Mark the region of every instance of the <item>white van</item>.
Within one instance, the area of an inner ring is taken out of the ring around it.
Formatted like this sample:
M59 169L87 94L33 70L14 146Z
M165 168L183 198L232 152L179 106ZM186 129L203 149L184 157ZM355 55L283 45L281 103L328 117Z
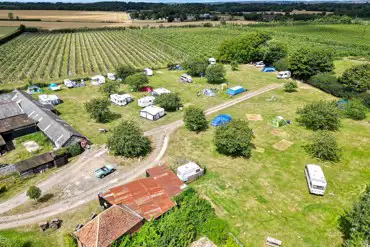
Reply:
M155 97L153 96L146 96L144 97L139 99L138 102L138 106L142 107L146 107L154 104L155 100Z
M277 76L278 79L287 79L291 77L291 72L289 71L282 71L278 73Z
M180 80L181 82L185 82L192 83L193 81L191 76L187 74L183 74L182 76L181 74Z
M305 168L305 173L310 193L313 194L320 195L324 195L325 191L326 191L327 183L323 172L320 166L313 164L307 164Z

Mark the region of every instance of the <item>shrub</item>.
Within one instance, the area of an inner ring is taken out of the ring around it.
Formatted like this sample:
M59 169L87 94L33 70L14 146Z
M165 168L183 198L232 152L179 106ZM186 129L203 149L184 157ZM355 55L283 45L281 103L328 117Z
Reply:
M361 101L357 100L352 100L345 106L344 110L344 114L345 116L354 120L362 120L366 118L367 109L365 105L363 105Z
M314 134L314 135L312 139L312 143L305 146L305 150L312 156L320 159L326 161L331 161L335 162L339 161L341 152L340 148L339 148L335 138L333 134L327 131L319 131Z
M109 111L110 102L108 99L102 98L95 98L90 101L85 103L85 107L87 111L90 115L90 117L98 122L103 123L109 122L111 118L112 114L110 110Z
M218 64L214 65L211 65L207 67L206 72L206 76L205 76L209 84L210 83L221 83L225 82L226 79L225 78L226 72L223 64Z
M330 101L318 100L304 106L304 107L297 110L298 117L296 118L297 122L309 129L316 131L317 130L329 130L334 131L339 129L340 125L340 113L335 101Z
M242 120L236 119L224 126L220 126L216 128L215 136L214 139L214 143L216 147L218 152L222 154L234 156L240 156L248 158L251 154L252 145L251 141L253 137L252 129L248 127L248 122Z
M215 217L210 217L205 223L202 229L202 232L211 240L215 243L217 244L221 244L225 242L227 240L229 229L227 222L219 218Z
M129 76L125 79L125 83L129 85L133 91L137 92L142 87L148 84L149 82L147 76L142 73L138 73L138 74L131 75Z
M230 63L232 72L233 71L235 71L239 70L239 63L236 61L231 61Z
M284 85L284 91L289 92L293 92L297 91L297 82L292 80L287 81Z
M7 186L5 184L1 184L0 182L0 195L6 192L7 190Z
M83 152L83 148L82 148L80 143L78 142L76 142L67 147L67 150L68 152L71 156L72 157L76 156L82 153Z
M327 51L323 49L311 48L304 47L292 53L289 57L289 68L295 78L306 80L312 76L320 73L327 72L331 72L334 67L332 54Z
M34 186L30 186L28 190L27 191L26 195L31 199L36 200L40 198L41 196L41 189L37 188L39 187Z
M186 70L189 75L194 76L203 76L209 64L209 63L206 59L198 57L197 58L193 58L188 60L185 62L184 62L183 66Z
M365 64L361 65L358 65L348 69L344 71L344 72L338 81L348 88L358 93L366 92L366 91L370 89L370 64Z
M64 246L67 247L77 247L78 245L77 241L73 236L72 234L68 233L64 233L63 236L64 242Z
M99 91L105 95L108 96L111 94L113 94L118 92L120 87L120 83L117 81L108 81L108 82L104 84L99 87Z
M203 110L199 108L194 106L191 106L186 109L184 116L185 127L189 130L191 131L195 131L197 132L202 131L208 128L208 123L205 115Z
M121 78L123 81L129 76L134 74L138 72L134 67L126 65L125 65L118 67L116 70L116 74L117 78Z
M226 242L225 247L240 247L240 245L236 242L232 236L229 236Z
M273 42L269 43L263 59L264 63L269 65L274 63L287 56L287 49L286 45L280 42Z
M121 122L118 126L113 129L111 135L108 139L108 143L107 144L109 149L113 154L131 158L136 157L144 156L151 151L151 143L148 137L144 136L142 131L136 123L132 121L125 120Z
M368 93L364 93L360 95L360 98L365 106L368 108L370 108L370 93L366 92Z
M289 70L289 62L288 58L283 58L273 63L273 66L279 71L285 71Z
M337 97L346 98L352 97L352 93L346 89L343 85L339 83L335 75L331 73L321 73L311 77L307 82L309 84L324 91Z
M156 97L155 100L155 104L157 104L161 107L165 109L167 111L175 111L179 109L180 106L181 108L181 99L177 93L169 93L167 94L162 94Z

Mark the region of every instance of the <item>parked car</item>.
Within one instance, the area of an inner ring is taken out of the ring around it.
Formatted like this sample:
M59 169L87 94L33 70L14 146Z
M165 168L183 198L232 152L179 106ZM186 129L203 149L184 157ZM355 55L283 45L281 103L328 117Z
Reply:
M95 171L95 176L98 178L103 178L107 175L115 171L116 170L112 167L114 166L108 165L106 165L96 170Z

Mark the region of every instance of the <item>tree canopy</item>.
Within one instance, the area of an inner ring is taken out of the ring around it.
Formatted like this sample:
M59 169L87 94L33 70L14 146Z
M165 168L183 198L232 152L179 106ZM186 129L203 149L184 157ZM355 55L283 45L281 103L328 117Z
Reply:
M103 84L99 87L99 91L105 95L108 96L111 94L117 93L118 92L120 87L120 83L117 81L109 81Z
M202 76L204 75L209 64L209 63L206 59L199 57L195 57L197 58L191 58L184 62L183 65L189 75L194 76Z
M315 133L314 134L311 143L305 146L305 150L312 156L325 161L331 161L335 162L339 161L341 153L341 149L339 148L334 135L330 132L326 131L319 131Z
M134 67L127 65L121 65L123 66L119 66L116 70L116 74L117 78L121 78L123 81L129 76L134 74L138 72Z
M354 120L362 120L366 118L368 110L366 106L359 100L350 100L348 104L344 106L344 114L345 116Z
M288 52L287 46L283 43L279 42L270 42L265 52L263 60L265 64L271 65L272 64L287 56Z
M130 86L132 90L136 92L139 91L140 88L148 84L149 82L147 76L142 73L138 73L136 74L130 75L126 78L124 82Z
M175 111L177 110L182 106L181 99L177 93L169 93L167 94L162 94L156 97L155 100L155 104L157 104L161 107L165 109L167 111Z
M112 116L112 113L109 108L110 104L109 100L105 98L95 98L85 103L85 107L87 111L90 115L90 117L98 122L103 123L109 122Z
M358 65L348 69L346 69L340 78L339 81L341 83L349 89L354 91L358 93L362 93L365 92L370 89L370 64L361 64L363 65Z
M202 131L208 128L208 123L205 115L203 110L199 108L194 106L191 106L185 109L184 120L185 126L188 130L197 132Z
M42 193L41 189L35 186L30 186L28 190L27 191L26 195L31 199L36 200L40 198L41 197L41 193Z
M212 65L208 66L206 70L206 76L205 76L209 84L210 83L215 84L222 83L226 81L225 77L226 75L226 71L224 67L224 65L219 63L220 64Z

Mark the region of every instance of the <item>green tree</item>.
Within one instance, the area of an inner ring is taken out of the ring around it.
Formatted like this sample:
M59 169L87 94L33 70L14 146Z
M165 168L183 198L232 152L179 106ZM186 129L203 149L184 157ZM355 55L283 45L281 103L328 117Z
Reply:
M194 106L187 107L184 116L184 120L185 126L188 130L197 132L205 130L208 128L208 123L205 115L203 110L199 108Z
M361 100L364 105L368 108L370 108L370 92L368 92L361 94L360 97Z
M74 143L67 147L67 150L69 154L73 157L74 157L82 153L83 152L83 148L82 148L80 143L79 142L75 142L77 143Z
M349 118L355 120L362 120L366 118L366 114L368 110L367 108L361 101L357 100L352 100L345 106L344 111L344 115Z
M257 32L250 32L245 35L231 39L222 42L218 49L218 60L222 62L227 62L236 61L239 63L248 63L253 61L262 60L264 55L263 49L267 41L272 38L265 33Z
M351 90L356 91L354 92L360 93L365 92L370 89L370 64L364 64L362 65L358 65L348 69L344 71L344 72L340 78L339 77L339 82Z
M161 107L165 109L167 111L175 111L177 110L182 106L181 99L177 93L169 93L167 94L162 94L156 97L155 100L155 104L157 104Z
M239 69L239 63L236 61L231 61L230 64L231 66L231 70L234 71L238 71Z
M156 226L153 220L149 222L144 224L144 225L140 230L134 237L133 240L130 245L125 245L128 246L133 246L152 247L161 247L159 244L160 239L160 235L157 232ZM121 246L119 247L123 247L125 246Z
M147 76L142 73L138 73L138 74L131 75L129 76L125 79L125 83L129 85L133 91L137 92L142 87L148 84L149 82Z
M204 75L209 63L206 59L199 57L195 57L197 58L193 58L189 59L183 63L183 66L186 70L189 75L194 76L200 76Z
M118 155L131 158L134 157L138 157L147 155L151 150L151 143L148 137L144 136L142 131L139 127L138 124L132 121L124 120L117 126L112 130L112 133L108 140L107 144L109 149L114 155Z
M14 14L12 12L8 12L8 18L12 20L14 19Z
M36 200L40 198L42 193L41 189L35 186L30 186L28 190L27 191L26 195L31 199Z
M129 76L134 74L138 72L138 70L131 66L127 65L122 65L116 69L116 74L117 78L121 78L123 81Z
M311 143L304 146L305 150L312 156L320 159L326 161L331 161L335 162L339 161L341 153L341 149L339 148L334 135L331 133L327 131L319 131L315 133L314 134Z
M285 83L284 84L284 91L289 92L296 92L298 87L297 84L297 82L293 80L290 80Z
M286 45L280 42L273 42L269 43L263 58L264 63L269 65L274 63L287 56L288 52Z
M90 115L90 117L100 123L104 123L109 122L112 116L112 114L110 110L109 111L110 102L108 99L102 98L95 98L85 103L85 106L86 110Z
M340 112L337 106L335 101L329 101L319 100L306 105L302 108L299 108L297 111L298 116L296 120L300 124L304 126L308 129L315 130L313 131L320 130L327 130L334 131L339 129L341 123L340 118Z
M215 217L210 217L204 224L202 232L211 240L215 243L219 245L223 243L227 240L229 229L227 222L219 218L214 216Z
M319 73L330 72L332 71L334 67L332 54L327 51L328 50L313 48L303 47L293 53L289 57L289 68L295 78L307 80L310 77Z
M273 66L277 69L275 70L281 71L285 71L289 70L289 59L285 57L273 63Z
M234 156L240 156L248 158L251 156L253 132L252 129L248 127L248 122L240 119L236 119L224 126L220 126L216 128L215 136L214 139L214 143L218 151L222 154Z
M64 246L67 247L77 247L78 245L76 238L70 233L65 233L63 234Z
M226 71L223 64L217 64L215 65L211 65L207 67L206 72L206 76L205 76L209 84L210 83L216 84L225 82Z
M109 81L99 87L99 91L105 95L105 96L109 96L110 95L118 92L120 88L120 83L117 81Z

